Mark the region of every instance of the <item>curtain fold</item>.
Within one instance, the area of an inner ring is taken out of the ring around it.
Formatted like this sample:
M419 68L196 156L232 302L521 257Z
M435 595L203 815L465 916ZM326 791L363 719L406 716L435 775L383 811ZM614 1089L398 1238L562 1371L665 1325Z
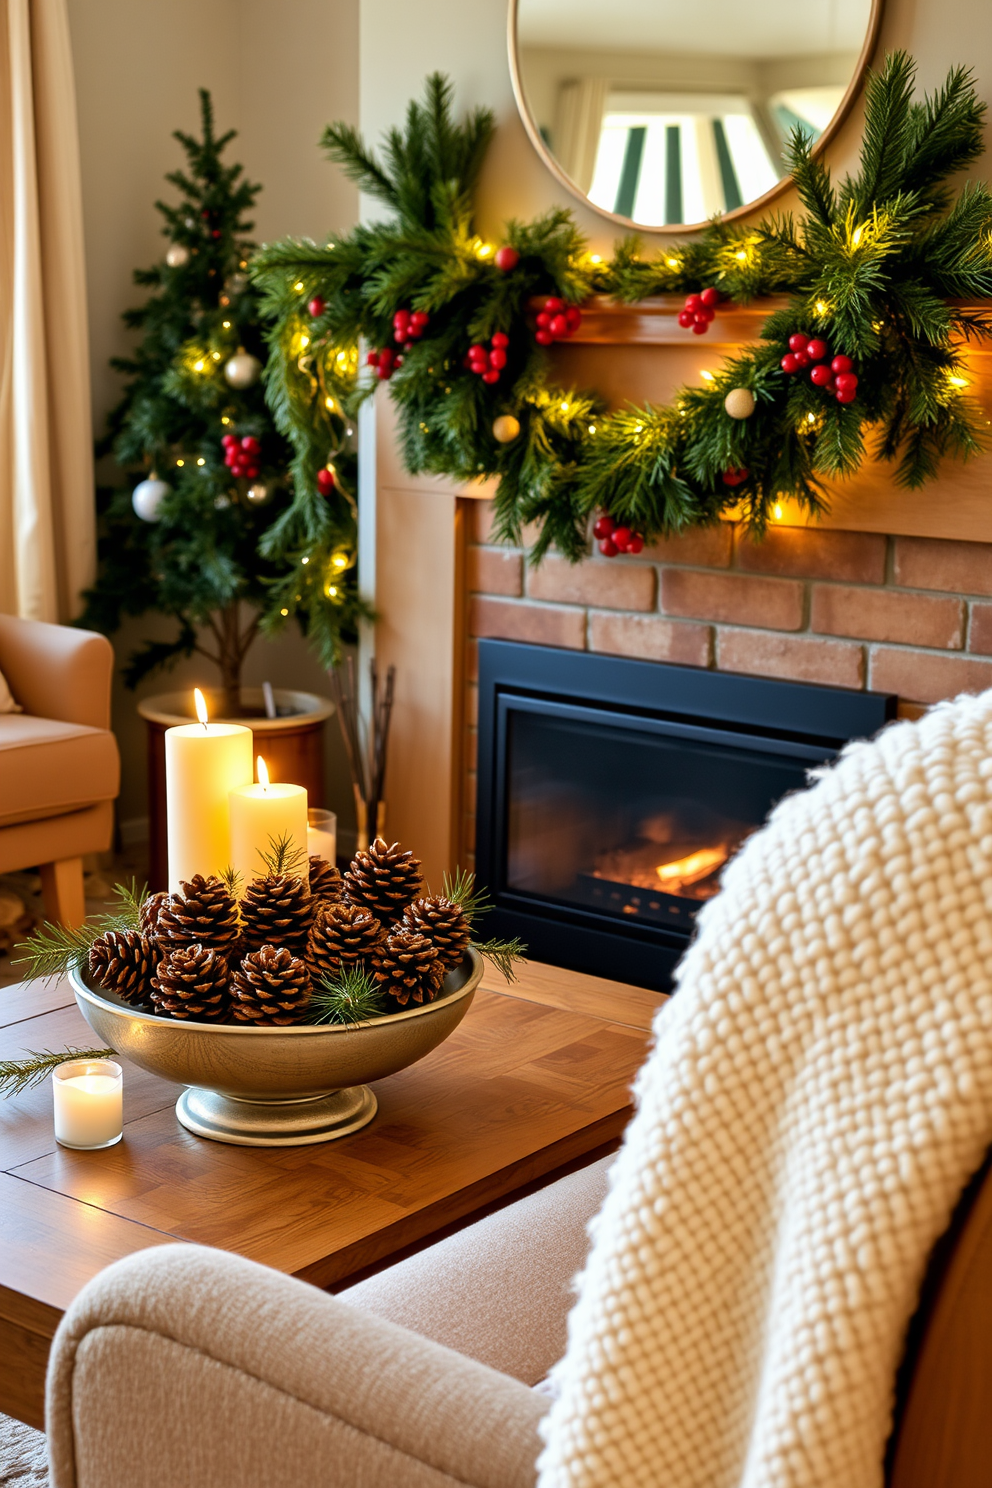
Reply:
M78 610L80 590L91 581L95 570L95 514L81 184L73 70L65 0L0 0L0 612L49 621L70 619Z
M554 139L554 152L563 170L583 193L588 193L593 180L603 119L606 109L610 84L608 78L584 77L563 83L559 90Z

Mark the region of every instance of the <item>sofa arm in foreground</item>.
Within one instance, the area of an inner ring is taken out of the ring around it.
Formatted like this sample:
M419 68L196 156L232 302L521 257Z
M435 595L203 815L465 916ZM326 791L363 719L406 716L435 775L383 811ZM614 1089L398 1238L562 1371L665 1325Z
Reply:
M273 1270L224 1252L185 1244L143 1251L109 1267L85 1287L66 1314L53 1342L46 1409L54 1488L302 1488L532 1488L540 1445L536 1425L550 1402L517 1381Z

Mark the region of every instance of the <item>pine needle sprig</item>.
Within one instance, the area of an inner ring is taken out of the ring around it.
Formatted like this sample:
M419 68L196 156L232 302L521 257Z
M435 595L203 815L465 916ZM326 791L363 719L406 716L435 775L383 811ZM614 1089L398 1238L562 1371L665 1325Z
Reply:
M51 1072L61 1064L76 1060L93 1060L116 1056L116 1051L106 1048L102 1049L50 1051L26 1051L26 1057L20 1060L0 1060L0 1098L15 1096L42 1083Z
M470 926L480 917L489 912L494 907L486 891L475 887L476 876L473 872L456 868L452 876L446 870L442 876L442 894L461 909Z
M517 962L525 961L527 947L518 937L508 940L494 939L481 943L471 942L471 946L500 972L508 983L516 979L515 967Z
M306 851L295 846L292 834L287 832L276 837L270 836L268 850L257 849L258 853L269 872L275 876L305 877L308 860Z
M386 1014L385 999L375 980L364 964L358 963L344 969L337 978L322 978L313 986L308 1021L318 1024L336 1024L353 1025L372 1021Z
M94 940L108 931L139 930L142 907L147 896L147 885L138 890L136 881L117 883L113 890L119 902L110 912L90 917L80 927L70 927L52 922L43 923L27 940L14 947L21 954L12 959L12 964L26 966L28 978L50 981L67 976L70 971L84 965Z

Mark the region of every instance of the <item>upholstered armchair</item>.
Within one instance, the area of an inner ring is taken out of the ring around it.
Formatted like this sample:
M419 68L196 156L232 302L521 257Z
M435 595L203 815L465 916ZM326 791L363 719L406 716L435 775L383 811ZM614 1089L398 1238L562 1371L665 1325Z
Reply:
M40 868L46 915L67 925L77 925L85 918L82 856L109 848L113 829L113 802L119 791L119 752L109 724L113 652L107 638L92 632L0 615L0 669L21 712L0 713L0 873L33 867Z

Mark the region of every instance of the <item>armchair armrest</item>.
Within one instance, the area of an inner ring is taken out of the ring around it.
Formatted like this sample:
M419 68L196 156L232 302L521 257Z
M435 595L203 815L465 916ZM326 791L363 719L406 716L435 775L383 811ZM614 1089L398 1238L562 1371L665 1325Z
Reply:
M550 1403L520 1383L301 1283L226 1252L172 1245L141 1252L107 1268L82 1290L58 1328L50 1360L46 1411L54 1488L283 1488L533 1488L540 1445L536 1425Z
M110 729L110 699L114 656L109 640L98 633L0 614L0 666L16 699L28 714L103 729Z

